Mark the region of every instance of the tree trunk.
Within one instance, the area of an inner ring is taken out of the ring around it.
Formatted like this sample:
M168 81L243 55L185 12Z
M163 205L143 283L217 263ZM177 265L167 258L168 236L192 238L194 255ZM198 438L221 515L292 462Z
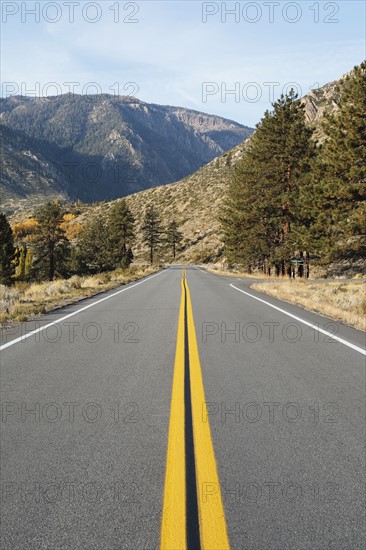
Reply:
M306 251L305 260L305 274L306 278L309 278L310 274L310 257L308 253Z
M304 274L304 263L301 263L299 265L298 272L298 276L301 278L303 278ZM302 260L302 262L304 262L304 256L303 251L300 251L300 260Z

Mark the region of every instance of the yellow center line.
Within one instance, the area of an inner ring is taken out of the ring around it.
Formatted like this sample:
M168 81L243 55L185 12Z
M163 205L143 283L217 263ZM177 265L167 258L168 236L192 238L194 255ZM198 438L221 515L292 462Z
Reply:
M182 292L178 325L177 345L174 372L170 419L161 535L161 550L176 550L187 547L186 477L185 464L185 429L184 420L186 407L190 405L192 413L196 484L200 544L201 550L226 550L230 548L216 462L209 423L203 422L205 401L205 396L190 293L184 269L182 284ZM185 327L187 327L188 337L190 387L191 404L184 403L184 373L185 359L184 355Z
M230 548L218 474L209 422L203 422L203 417L207 418L207 411L203 410L206 402L198 349L190 292L186 284L187 298L188 329L189 343L189 352L191 377L192 410L196 463L197 488L199 515L201 547L205 550L225 550Z
M182 290L179 315L177 341L173 381L168 441L163 509L161 531L161 550L177 550L186 549L186 504L185 450L184 411L184 318L185 304L184 283L182 279Z

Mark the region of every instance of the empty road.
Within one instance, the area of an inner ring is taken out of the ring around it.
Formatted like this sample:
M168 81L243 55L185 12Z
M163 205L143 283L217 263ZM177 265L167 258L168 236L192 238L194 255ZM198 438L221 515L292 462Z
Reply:
M1 479L2 501L1 549L9 550L201 549L279 550L290 549L365 549L365 333L251 290L249 280L214 275L193 267L172 267L140 281L70 306L1 334Z

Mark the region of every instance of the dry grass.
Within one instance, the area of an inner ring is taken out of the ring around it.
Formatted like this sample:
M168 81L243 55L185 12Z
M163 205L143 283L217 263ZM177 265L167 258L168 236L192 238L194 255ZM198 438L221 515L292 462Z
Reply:
M97 293L112 289L149 275L159 269L142 265L134 266L127 270L118 269L112 272L85 277L75 276L70 278L41 283L19 283L10 288L0 284L0 327L15 322L24 322L29 319L69 304L74 303L83 298L92 296Z
M275 276L270 277L259 272L255 272L251 274L247 272L241 271L239 270L235 271L227 269L221 267L217 267L217 265L202 265L201 267L206 270L212 273L223 276L232 277L244 278L257 279L269 280L274 281L283 281L283 277L273 277Z
M347 281L328 282L296 281L284 281L262 282L251 285L252 288L259 291L305 308L309 310L323 314L329 317L343 322L361 330L366 330L366 283L357 277L358 281L351 280Z

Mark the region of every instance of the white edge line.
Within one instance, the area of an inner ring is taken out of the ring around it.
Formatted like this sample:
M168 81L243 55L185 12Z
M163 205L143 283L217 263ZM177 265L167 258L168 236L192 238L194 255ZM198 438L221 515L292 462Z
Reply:
M34 330L4 344L0 346L0 351L9 347L19 342L23 341L33 335L43 331L52 326L61 322L90 308L123 292L142 284L165 272L163 271L155 274L136 283L126 287L112 294L98 300L71 313L64 316L57 320L47 324Z
M232 284L230 284L231 287L244 294L267 305L304 324L331 338L348 347L366 356L366 350L351 343L311 323L276 306L267 301L260 298L238 288Z

